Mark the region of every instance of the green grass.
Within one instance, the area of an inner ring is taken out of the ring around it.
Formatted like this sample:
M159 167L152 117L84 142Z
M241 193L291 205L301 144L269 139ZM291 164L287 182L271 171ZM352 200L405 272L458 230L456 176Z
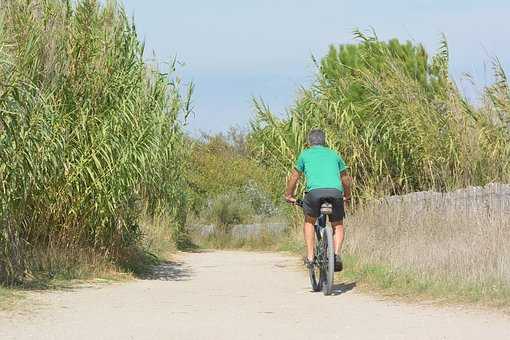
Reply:
M347 255L343 257L344 263L344 271L338 277L346 278L356 282L357 286L365 290L375 292L384 296L400 298L410 301L421 301L425 300L440 303L462 303L473 304L510 310L510 287L497 283L480 285L468 283L456 278L445 279L433 279L425 273L420 274L412 271L395 270L384 264L366 263L355 257Z
M203 249L233 249L271 251L282 251L296 253L300 252L302 248L296 241L297 238L301 237L292 227L289 231L282 234L276 235L264 229L261 231L260 235L253 237L239 239L233 237L227 233L223 232L217 232L205 237L200 236L198 230L192 230L191 234L194 243ZM272 221L282 221L281 217L273 218ZM262 223L271 221L271 218L262 219Z

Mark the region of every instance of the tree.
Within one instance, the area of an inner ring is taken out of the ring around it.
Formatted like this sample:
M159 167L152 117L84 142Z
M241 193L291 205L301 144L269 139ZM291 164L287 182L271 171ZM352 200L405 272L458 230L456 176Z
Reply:
M319 67L319 77L320 81L327 83L327 87L331 89L344 88L342 93L334 93L342 96L348 102L359 102L364 100L366 89L363 85L364 74L368 72L384 75L385 71L397 67L412 79L416 80L420 84L429 92L433 91L439 76L438 71L429 61L429 57L422 44L414 45L409 41L402 43L397 39L392 39L387 42L380 41L361 35L362 43L358 44L331 45L328 53L321 61ZM346 92L344 86L338 86L348 79L350 84ZM351 81L358 79L362 81ZM396 65L387 64L392 63Z

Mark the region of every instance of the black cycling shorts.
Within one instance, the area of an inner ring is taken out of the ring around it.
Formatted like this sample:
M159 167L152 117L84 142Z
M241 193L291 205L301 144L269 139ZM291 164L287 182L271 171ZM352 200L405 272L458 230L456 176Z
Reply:
M319 217L321 204L327 201L333 205L333 211L330 217L330 222L338 222L343 220L345 216L344 203L343 198L343 194L340 190L336 189L315 189L306 193L303 202L303 207L305 214L315 218Z

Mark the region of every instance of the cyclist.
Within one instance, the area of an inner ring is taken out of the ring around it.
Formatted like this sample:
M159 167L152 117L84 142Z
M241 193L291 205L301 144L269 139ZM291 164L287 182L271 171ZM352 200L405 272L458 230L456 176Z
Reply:
M305 258L305 264L310 267L314 261L314 245L315 239L314 224L320 213L320 207L323 200L327 199L333 206L333 212L330 217L334 235L335 271L341 271L343 266L340 254L344 237L344 227L343 220L345 215L344 206L344 201L349 202L351 197L350 178L347 172L347 167L342 157L336 152L326 146L325 133L320 129L313 129L309 132L308 139L309 147L302 151L296 161L287 185L285 199L290 203L296 202L294 195L297 183L303 172L306 180L305 196L303 202L303 207L305 216L304 227L304 236L308 254Z

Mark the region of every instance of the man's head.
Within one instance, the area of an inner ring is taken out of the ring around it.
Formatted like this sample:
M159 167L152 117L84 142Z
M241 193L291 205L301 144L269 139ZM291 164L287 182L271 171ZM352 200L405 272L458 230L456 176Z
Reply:
M324 131L320 129L313 129L309 132L308 137L308 142L310 146L320 145L324 145L326 144Z

